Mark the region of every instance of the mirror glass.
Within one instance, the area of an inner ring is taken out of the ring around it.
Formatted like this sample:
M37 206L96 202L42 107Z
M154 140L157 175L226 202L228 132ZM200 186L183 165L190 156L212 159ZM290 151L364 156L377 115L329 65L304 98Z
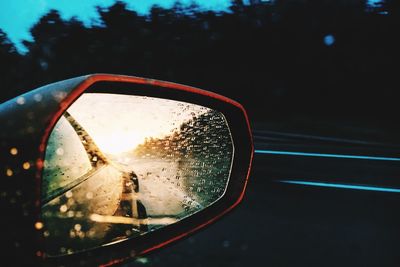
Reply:
M139 236L177 222L210 206L224 195L229 181L234 152L234 148L228 124L222 113L199 105L158 98L117 94L95 93L85 93L63 114L50 134L46 149L42 181L42 217L45 252L49 257L70 254Z

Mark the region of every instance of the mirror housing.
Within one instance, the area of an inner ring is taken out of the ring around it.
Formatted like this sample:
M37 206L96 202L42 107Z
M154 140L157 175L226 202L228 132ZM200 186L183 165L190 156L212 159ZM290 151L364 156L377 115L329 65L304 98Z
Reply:
M48 85L19 96L0 105L0 120L4 130L0 132L4 180L4 189L2 189L1 208L14 221L11 225L4 221L1 225L6 234L6 251L10 251L10 257L24 257L23 261L51 265L110 265L121 262L161 247L192 233L215 221L235 207L243 198L254 152L249 121L245 110L239 103L215 93L179 84L168 82L136 77L105 74L92 74ZM230 177L224 195L211 205L179 221L131 239L69 255L50 257L44 251L45 233L44 223L41 216L42 200L42 178L46 148L49 137L57 122L64 113L84 92L111 93L149 97L185 102L209 108L223 114L229 126L235 151L232 161Z

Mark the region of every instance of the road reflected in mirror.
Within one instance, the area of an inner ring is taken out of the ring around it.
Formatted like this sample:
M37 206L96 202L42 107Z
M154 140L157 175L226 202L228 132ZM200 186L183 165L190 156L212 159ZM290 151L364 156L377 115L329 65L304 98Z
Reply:
M157 98L117 94L93 93L85 93L75 102L68 109L59 120L50 134L46 149L44 167L42 177L42 210L43 232L46 256L57 256L70 254L129 239L168 226L210 206L223 196L228 185L234 152L234 148L228 124L223 114L215 110L189 103Z

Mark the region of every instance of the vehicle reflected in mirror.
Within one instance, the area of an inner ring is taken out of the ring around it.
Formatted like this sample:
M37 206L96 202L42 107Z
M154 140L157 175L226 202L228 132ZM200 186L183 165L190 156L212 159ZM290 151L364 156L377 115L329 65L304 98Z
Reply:
M226 119L220 111L189 103L159 98L107 93L84 93L64 113L53 128L47 143L42 180L42 209L41 214L44 227L45 252L49 257L75 253L136 237L177 222L210 206L224 195L230 178L234 151L231 133Z

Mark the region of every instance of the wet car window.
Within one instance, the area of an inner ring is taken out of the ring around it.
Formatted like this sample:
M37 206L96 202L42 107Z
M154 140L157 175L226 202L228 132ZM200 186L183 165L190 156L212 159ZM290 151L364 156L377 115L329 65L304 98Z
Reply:
M92 167L87 154L77 134L71 125L64 116L62 116L51 133L49 138L45 155L45 159L43 172L42 187L42 199L44 200L54 195L58 191L67 186L80 177L81 177L92 169Z

